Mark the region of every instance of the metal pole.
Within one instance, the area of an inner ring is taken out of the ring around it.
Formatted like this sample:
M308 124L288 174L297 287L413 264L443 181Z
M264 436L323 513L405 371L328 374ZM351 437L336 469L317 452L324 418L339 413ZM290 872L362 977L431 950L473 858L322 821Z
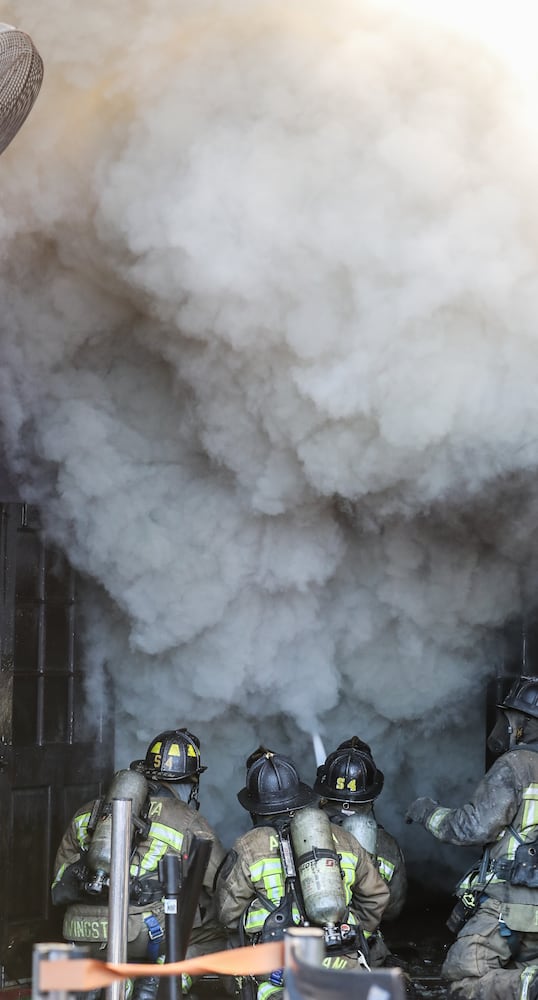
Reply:
M296 960L315 966L321 966L325 955L325 942L323 929L316 927L299 926L287 928L284 932L284 948L285 970L296 967ZM289 1000L285 984L286 977L284 977L284 1000Z
M159 861L159 878L164 890L165 933L166 947L166 963L174 963L183 959L187 944L182 942L181 935L179 904L183 881L183 873L182 858L168 853ZM160 979L157 997L169 1000L179 1000L182 994L182 982L180 976L167 976Z
M89 958L91 949L87 946L75 945L67 943L39 943L34 945L32 959L32 1000L68 1000L73 994L63 990L49 991L43 994L40 990L40 963L45 960L50 961L61 959L72 959Z
M107 962L125 963L127 959L127 940L129 897L129 873L131 838L132 799L112 799L111 862L108 913L108 931ZM107 1000L125 1000L125 980L111 984L106 990Z

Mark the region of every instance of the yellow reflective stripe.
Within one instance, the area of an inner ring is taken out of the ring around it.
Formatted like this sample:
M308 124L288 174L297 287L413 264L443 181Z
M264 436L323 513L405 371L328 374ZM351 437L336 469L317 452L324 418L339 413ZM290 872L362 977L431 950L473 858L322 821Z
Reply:
M159 840L177 852L181 852L184 838L183 833L157 822L152 822L149 834L149 839L154 840Z
M249 866L249 868L252 879L258 881L262 879L267 875L273 876L278 875L283 876L282 865L280 858L263 858Z
M278 904L284 893L284 874L280 857L276 858L263 858L253 864L249 868L250 874L253 884L259 888L259 883L262 883L261 890L266 897L273 903Z
M264 871L276 871L282 868L281 860L279 856L271 856L267 857L263 857L250 865L249 869L256 878L260 878Z
M149 846L139 861L132 864L130 869L131 875L137 875L140 871L147 872L153 871L157 869L159 860L163 857L169 847L181 854L182 845L184 838L182 833L164 825L153 821L150 828L149 838L150 842Z
M244 922L244 926L247 933L251 935L255 934L261 931L267 918L271 912L258 901L254 901L248 909ZM301 920L300 912L295 904L292 904L292 918L294 923L298 925Z
M395 865L388 860L378 856L378 866L380 874L383 879L388 882L392 879L395 869Z
M153 840L150 846L138 863L131 864L130 869L130 874L134 876L138 875L140 871L149 872L156 870L161 859L165 854L167 849L166 844L157 840Z
M276 993L282 994L284 988L272 985L268 980L263 982L258 985L257 1000L267 1000Z
M89 812L83 812L75 816L73 823L75 829L76 839L81 849L86 849L89 842L88 825L91 813ZM68 865L67 862L61 865L52 882L51 888L55 886L61 879Z
M255 901L248 909L244 922L244 926L247 933L252 934L259 932L262 929L269 912L259 901Z
M538 784L531 784L523 791L523 802L522 835L525 840L535 839L536 834L534 828L538 826ZM531 832L531 836L527 835Z
M519 845L519 841L514 837L511 834L506 842L506 856L509 860L513 860L516 850Z
M60 867L52 883L51 888L53 888L61 879L67 867L67 863L63 863Z
M529 1000L531 993L530 991L535 979L538 969L538 965L530 965L523 969L520 976L520 990L518 996L518 1000Z
M339 850L340 860L340 866L343 877L343 883L345 894L346 905L350 905L352 894L352 889L355 879L357 860L357 856L351 852Z
M440 826L445 817L450 813L450 809L442 807L438 807L433 812L426 822L424 827L434 834L438 832Z
M281 859L277 857L263 857L249 866L250 877L255 887L275 906L279 905L284 895L285 879ZM251 903L244 920L244 926L247 933L252 935L260 932L268 916L271 911L264 906L262 902L256 899ZM294 922L299 924L300 916L298 908L293 904L292 913Z
M91 813L89 812L77 814L74 820L74 824L76 832L76 837L79 844L84 850L89 842L88 825Z

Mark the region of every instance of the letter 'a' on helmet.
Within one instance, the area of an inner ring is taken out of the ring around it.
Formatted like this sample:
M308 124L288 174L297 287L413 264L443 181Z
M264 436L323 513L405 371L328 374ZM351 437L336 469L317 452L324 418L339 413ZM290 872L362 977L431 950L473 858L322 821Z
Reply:
M241 805L251 813L261 816L290 812L316 802L317 798L310 787L301 781L297 770L291 759L267 750L264 754L254 759L247 771L245 787L238 793L238 799Z
M504 709L510 709L521 712L538 719L538 677L522 677L514 683L502 702L497 707Z
M314 790L322 798L339 801L361 803L373 801L381 792L384 781L384 775L376 766L371 754L354 746L343 745L327 756L325 763L318 767Z
M143 766L143 771L146 776L151 779L171 782L192 779L197 780L197 776L207 769L201 765L200 750L200 740L184 727L179 729L162 732L153 739L148 748Z

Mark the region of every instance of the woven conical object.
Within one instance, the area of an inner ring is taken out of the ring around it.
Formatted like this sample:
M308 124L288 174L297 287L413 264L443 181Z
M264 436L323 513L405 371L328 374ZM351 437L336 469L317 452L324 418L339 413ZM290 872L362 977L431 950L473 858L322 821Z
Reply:
M30 37L25 33L0 22L0 154L4 151L19 130L29 113L39 92L43 77L43 63Z

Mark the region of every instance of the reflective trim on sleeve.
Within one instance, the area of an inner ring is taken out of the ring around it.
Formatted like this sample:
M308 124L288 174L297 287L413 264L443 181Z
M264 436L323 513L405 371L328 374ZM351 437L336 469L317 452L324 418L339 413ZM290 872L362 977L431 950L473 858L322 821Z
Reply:
M57 883L60 882L63 875L67 867L67 863L63 863L60 867L51 885L51 888L54 888Z
M273 903L278 904L284 893L284 874L282 864L280 857L265 857L250 865L249 869L251 878L254 885L261 883L261 890L269 899Z
M88 832L88 825L91 813L89 812L81 812L74 817L73 822L77 842L81 850L85 850L89 844L90 838ZM52 888L59 883L68 866L68 862L64 862L59 868L54 877L51 887Z
M356 875L356 868L358 860L357 855L349 851L338 850L338 846L337 848L340 858L340 867L342 872L346 906L349 906L352 896L352 891Z
M154 871L158 868L158 863L170 848L180 854L182 849L184 837L182 833L172 828L156 822L152 822L149 834L150 845L139 860L131 865L130 870L131 875L136 876L141 872L146 873Z
M268 981L264 981L258 985L257 1000L269 1000L270 997L276 994L281 996L283 992L283 987L276 986Z
M395 869L395 865L387 859L380 857L377 858L379 872L382 878L388 883L392 878L394 874Z
M82 849L86 849L89 843L90 839L88 831L88 826L91 814L89 811L76 815L73 821L75 828L77 841Z
M255 900L248 909L244 921L244 925L246 933L252 936L262 931L265 922L271 911L264 907L260 900ZM299 925L301 921L300 913L296 905L292 904L292 918L295 924ZM350 915L349 923L353 922Z
M450 809L442 807L438 807L433 812L425 823L425 828L435 835L439 830L440 825L446 816L450 813Z
M524 804L521 834L525 841L535 839L538 825L538 784L534 783L525 788L523 795L523 800Z

